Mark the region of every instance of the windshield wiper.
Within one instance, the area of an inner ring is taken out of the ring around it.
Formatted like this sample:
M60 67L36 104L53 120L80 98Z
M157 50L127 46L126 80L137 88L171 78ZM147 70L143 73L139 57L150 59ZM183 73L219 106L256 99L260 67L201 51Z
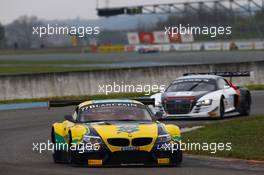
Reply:
M202 83L203 82L200 82L194 85L190 88L189 89L188 91L190 91L197 87L198 85Z

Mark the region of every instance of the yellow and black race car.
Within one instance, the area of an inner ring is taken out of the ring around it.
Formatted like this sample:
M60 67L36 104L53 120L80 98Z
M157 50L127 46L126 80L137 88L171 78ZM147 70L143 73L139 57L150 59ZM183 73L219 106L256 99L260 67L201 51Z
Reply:
M75 165L102 166L106 166L151 165L169 165L176 166L180 164L182 160L182 152L178 147L181 137L179 127L170 124L166 125L155 120L155 116L148 108L146 100L94 100L83 102L78 105L72 115L65 116L65 121L52 124L51 135L52 141L54 145L53 158L56 163L69 163ZM55 107L72 105L78 103L78 101L61 101L59 102L50 102L50 107Z

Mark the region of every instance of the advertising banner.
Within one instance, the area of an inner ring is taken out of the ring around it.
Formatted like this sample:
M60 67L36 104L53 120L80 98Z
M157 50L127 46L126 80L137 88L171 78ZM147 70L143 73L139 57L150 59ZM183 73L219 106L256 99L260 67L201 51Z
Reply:
M179 33L172 35L173 34L169 34L169 41L172 43L180 43L181 41L181 35Z
M181 42L183 43L187 43L194 42L194 38L192 33L184 33L186 34L181 34L180 38L181 36Z
M140 42L138 33L134 32L135 33L127 33L128 43L132 45L135 44L139 44Z
M227 51L228 49L229 51L231 47L231 43L229 42L223 42L222 45L222 50Z
M190 44L174 44L173 47L174 45L174 50L179 51L190 51L192 49L192 45Z
M141 32L140 31L139 36L140 43L145 44L153 44L154 42L154 37L153 32Z
M264 49L264 42L258 41L256 42L254 42L254 49L256 50L260 50Z
M100 53L109 53L120 52L124 52L125 50L125 46L123 45L115 45L113 46L100 46L97 48L97 52Z
M125 52L134 52L135 50L135 45L126 45L125 48Z
M237 46L238 50L252 50L253 48L253 43L251 42L235 42L236 46Z
M220 43L204 43L204 49L207 50L221 50L222 48L222 44Z
M161 51L171 51L171 44L163 44L162 47Z
M169 37L169 36L164 33L166 32L160 31L155 31L154 33L153 31L154 38L154 42L158 44L169 43L170 42Z
M192 50L197 51L204 50L204 44L202 43L192 43Z

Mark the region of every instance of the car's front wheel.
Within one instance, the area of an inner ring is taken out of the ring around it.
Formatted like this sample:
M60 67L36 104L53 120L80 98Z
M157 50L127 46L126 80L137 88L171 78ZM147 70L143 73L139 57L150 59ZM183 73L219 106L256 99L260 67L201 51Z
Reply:
M177 155L176 156L176 165L174 166L178 167L181 166L183 158L183 154L182 151L179 151Z
M60 149L56 143L56 138L55 138L56 136L55 135L54 128L52 128L51 135L51 140L52 142L54 147L52 148L54 148L52 153L53 161L56 163L67 163L68 161L68 155L66 151L64 150L60 150Z
M181 166L181 164L183 160L183 154L182 150L178 149L177 152L176 150L172 156L171 160L172 166L177 166L175 167ZM178 147L179 149L180 147L180 143L177 143Z
M73 146L71 131L69 134L68 152L68 163L72 165L70 166L74 166L80 164L78 163L79 161L76 148L74 145Z

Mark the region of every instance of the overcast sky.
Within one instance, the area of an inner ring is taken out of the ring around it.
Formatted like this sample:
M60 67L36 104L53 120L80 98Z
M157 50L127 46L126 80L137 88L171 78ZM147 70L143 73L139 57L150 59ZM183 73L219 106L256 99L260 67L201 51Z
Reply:
M98 18L96 14L96 0L0 0L0 23L7 24L11 22L15 19L22 15L33 15L37 16L42 19L66 19L79 17L82 19L94 19ZM173 2L180 2L185 1L183 0L99 0L99 7L105 7L105 2L110 1L110 7L113 6L139 5L144 4L170 3Z

